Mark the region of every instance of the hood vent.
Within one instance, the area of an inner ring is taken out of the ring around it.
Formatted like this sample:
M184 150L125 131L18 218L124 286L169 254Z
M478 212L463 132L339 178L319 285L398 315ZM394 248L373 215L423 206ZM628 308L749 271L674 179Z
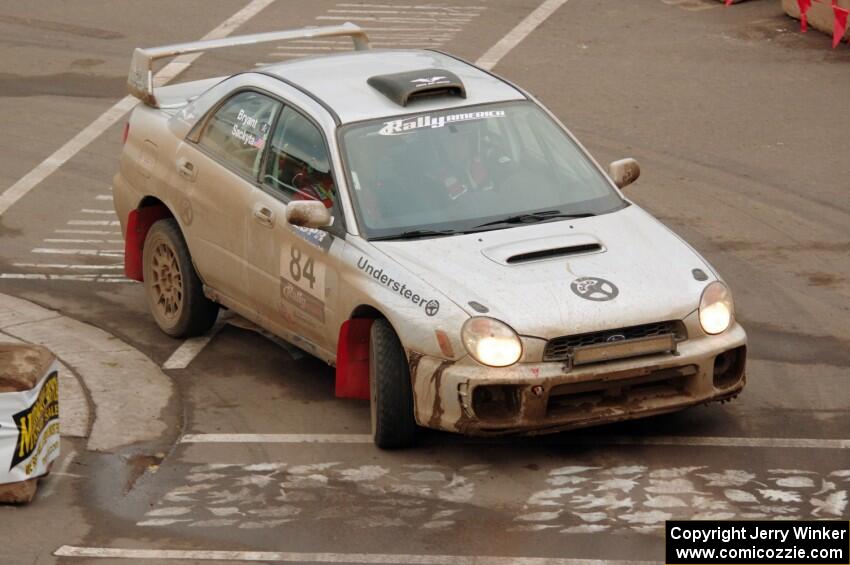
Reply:
M515 264L580 254L598 252L602 250L601 245L594 243L569 246L522 253L508 257L506 263L511 264Z
M366 82L389 99L401 106L407 106L413 99L434 96L454 96L466 99L466 92L463 83L454 73L441 69L425 69L370 77Z

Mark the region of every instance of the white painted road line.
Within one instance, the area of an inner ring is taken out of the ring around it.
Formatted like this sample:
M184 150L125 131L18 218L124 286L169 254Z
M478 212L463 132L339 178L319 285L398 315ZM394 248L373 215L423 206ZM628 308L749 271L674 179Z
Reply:
M56 274L34 273L0 273L0 279L31 280L59 280L89 282L112 283L135 283L136 281L124 278L107 278L114 275L90 275L82 274L78 275Z
M104 214L115 215L114 209L95 209L85 208L79 211L83 213L98 214Z
M57 269L78 269L85 270L92 269L121 270L125 268L123 264L86 265L82 264L62 264L40 263L30 263L20 262L18 263L13 263L12 266L22 268L34 268Z
M647 436L617 436L597 438L590 436L578 438L581 444L629 445L664 446L736 447L759 448L790 448L819 449L850 449L850 440L842 439L786 438L715 437L683 436L661 436L657 437Z
M55 248L35 248L30 251L36 254L47 254L70 255L84 255L103 256L118 257L123 256L125 250L121 249L102 250L94 249Z
M67 454L57 470L51 471L50 476L45 485L37 491L38 498L41 499L51 496L54 492L61 477L80 477L77 475L67 473L68 468L78 454L73 450Z
M850 449L850 440L835 439L716 437L682 436L566 436L540 440L560 445L588 445L706 447L786 448L793 449L818 449L841 450ZM273 443L286 444L319 443L364 444L373 443L369 434L242 434L212 433L210 434L187 434L181 438L181 443ZM464 438L463 443L483 443L499 440Z
M413 12L405 10L370 10L348 9L329 9L327 13L348 14L384 15L399 15L406 16L410 15L421 16L446 16L454 18L469 18L479 15L474 12L459 12L435 11L427 12L425 11Z
M350 444L371 444L373 440L371 435L367 434L236 434L218 433L216 434L187 434L181 437L180 443L276 443L291 444L314 443Z
M100 235L121 235L120 231L101 230L70 229L58 229L53 231L56 233L67 234L77 234Z
M462 31L462 28L431 27L367 27L361 26L362 30L369 32L373 31L388 32L438 32L442 33L444 32L453 33Z
M57 170L66 162L115 123L125 114L137 104L138 100L130 95L119 101L55 152L7 189L0 196L0 216L4 213L13 205L48 176Z
M187 339L176 349L163 365L163 369L185 369L195 358L221 329L224 324L218 323L206 335Z
M438 9L452 11L461 10L459 11L470 10L483 10L487 8L484 6L454 6L432 5L406 5L384 4L369 4L347 3L338 3L335 5L339 7L362 8L389 9L404 9L425 10Z
M476 61L476 65L486 70L490 70L507 54L568 0L546 0Z
M54 238L46 238L42 240L46 243L65 243L88 244L99 244L103 243L114 244L120 244L124 243L123 240L115 240L93 239L76 239Z
M71 220L66 223L69 225L76 225L99 226L118 226L120 221L114 220Z
M258 551L187 550L165 549L136 549L66 546L58 548L54 555L64 557L164 560L255 561L276 562L311 563L403 564L420 565L603 565L607 563L645 565L651 565L653 561L627 561L561 558L445 555L365 554L349 553L305 553Z
M117 122L139 102L134 96L127 96L119 101L14 184L0 194L0 217L4 214L9 208L80 151ZM252 0L247 5L202 38L202 40L226 37L242 24L273 2L275 0ZM202 53L179 57L161 69L156 76L157 85L161 85L171 80L193 63Z
M394 24L410 24L437 25L445 24L446 25L454 25L468 23L468 19L453 18L450 20L442 20L435 18L407 18L356 16L318 16L316 20L347 21L351 21L355 23L359 21L380 22Z

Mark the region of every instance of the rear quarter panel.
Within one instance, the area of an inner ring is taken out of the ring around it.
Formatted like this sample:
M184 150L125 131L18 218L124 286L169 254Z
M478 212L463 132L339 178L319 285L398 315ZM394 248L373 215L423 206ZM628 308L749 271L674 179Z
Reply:
M122 227L122 232L126 233L126 223L129 212L138 207L143 198L150 195L161 200L171 209L170 188L176 174L176 168L172 166L173 157L177 144L182 142L172 134L168 126L171 115L166 112L140 104L132 112L129 121L129 134L122 151L119 164L119 170L113 181L114 205Z

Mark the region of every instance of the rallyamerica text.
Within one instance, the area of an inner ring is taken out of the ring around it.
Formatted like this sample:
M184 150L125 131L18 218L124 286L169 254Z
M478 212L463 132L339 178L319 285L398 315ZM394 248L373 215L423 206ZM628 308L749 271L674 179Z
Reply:
M785 542L793 532L794 540L839 540L846 539L847 530L839 530L808 526L797 526L790 529L776 528L766 528L758 526L716 527L705 529L690 529L676 526L670 529L670 538L675 539L682 539L697 542L719 541L725 543L734 540L774 540Z

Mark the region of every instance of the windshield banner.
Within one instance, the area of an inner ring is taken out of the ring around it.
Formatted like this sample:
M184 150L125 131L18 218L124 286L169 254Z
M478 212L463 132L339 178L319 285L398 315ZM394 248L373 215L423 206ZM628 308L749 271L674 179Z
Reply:
M395 120L384 123L384 127L379 130L379 135L396 135L406 133L413 130L424 128L441 128L448 124L466 121L505 117L505 110L490 110L465 113L452 114L434 117L427 115Z
M19 482L45 475L51 462L58 457L60 448L58 382L58 362L55 361L33 389L19 392L0 393L0 484Z

